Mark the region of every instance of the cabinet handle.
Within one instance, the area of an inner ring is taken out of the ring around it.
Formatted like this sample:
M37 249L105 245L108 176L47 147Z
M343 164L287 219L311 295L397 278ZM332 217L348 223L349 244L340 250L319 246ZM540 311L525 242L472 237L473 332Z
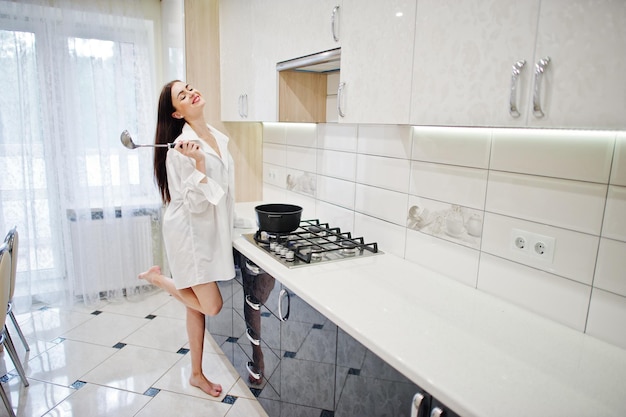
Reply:
M259 380L262 378L261 374L253 371L253 362L249 361L246 365L246 369L249 375L251 376L258 381Z
M540 93L541 91L541 83L543 76L544 71L550 62L550 57L545 57L547 58L540 59L535 66L534 84L533 105L533 113L535 117L540 118L544 117L545 115L541 107Z
M247 93L244 93L243 98L244 96L243 103L244 103L243 110L243 117L246 118L248 117L248 97Z
M246 295L245 297L245 301L247 305L251 308L256 311L259 311L261 305L252 301L250 295Z
M240 94L238 100L238 112L240 117L243 118L242 108L243 106L242 101L243 103L243 94Z
M425 397L422 393L416 393L413 398L410 416L413 417L419 417L420 408Z
M524 60L519 60L513 65L512 70L510 90L510 107L509 111L512 117L516 118L520 116L517 106L517 86L519 77L522 69L527 62Z
M279 319L284 322L288 320L290 312L290 297L288 292L284 289L282 289L279 294L278 301L278 309ZM287 310L285 315L283 315L282 310L282 301L286 296L287 298Z
M250 328L247 328L246 332L246 336L253 345L259 346L260 344L260 340L258 339L256 339L250 334L251 330Z
M439 407L435 407L431 410L430 417L442 417L444 414L444 410Z
M345 117L345 114L342 109L341 106L343 91L343 90L345 86L345 82L340 82L338 87L337 94L337 105L338 115L341 117Z
M340 6L338 5L333 8L333 9L331 17L331 30L332 36L335 42L339 41L338 31L337 29L338 25L338 21L337 17Z

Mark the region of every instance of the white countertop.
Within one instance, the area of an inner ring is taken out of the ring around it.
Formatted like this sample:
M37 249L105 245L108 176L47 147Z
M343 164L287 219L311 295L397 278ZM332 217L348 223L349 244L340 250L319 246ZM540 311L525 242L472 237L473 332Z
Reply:
M233 242L234 247L403 374L463 417L516 416L544 415L557 416L626 416L626 350L609 344L524 310L480 291L466 286L430 270L390 254L289 269L239 235ZM241 203L236 206L238 214L254 219L254 203ZM255 230L238 231L248 233Z

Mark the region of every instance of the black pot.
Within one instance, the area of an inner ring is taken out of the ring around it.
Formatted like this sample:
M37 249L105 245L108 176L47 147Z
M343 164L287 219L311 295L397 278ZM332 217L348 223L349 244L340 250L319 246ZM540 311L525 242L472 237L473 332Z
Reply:
M302 207L289 204L263 204L255 207L257 218L257 223L259 230L271 233L283 234L292 232L299 227L302 211Z

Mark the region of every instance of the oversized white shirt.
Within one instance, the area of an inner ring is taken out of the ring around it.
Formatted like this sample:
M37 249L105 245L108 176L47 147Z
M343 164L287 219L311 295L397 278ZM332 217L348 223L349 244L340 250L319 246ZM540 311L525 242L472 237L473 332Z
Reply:
M207 183L201 183L206 175L196 169L195 160L184 155L175 149L169 149L166 158L166 165L168 184L171 200L165 211L162 227L165 247L171 273L177 288L181 289L208 282L232 279L235 275L232 248L232 237L234 217L234 162L228 150L228 137L212 127L208 126L216 140L222 157L220 158L208 144L199 138L189 125L185 124L181 134L175 141L196 140L205 154L205 160Z

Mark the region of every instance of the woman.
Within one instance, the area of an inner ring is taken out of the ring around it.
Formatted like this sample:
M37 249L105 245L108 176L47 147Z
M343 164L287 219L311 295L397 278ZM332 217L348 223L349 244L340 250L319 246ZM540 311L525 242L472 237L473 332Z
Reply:
M138 276L163 289L186 305L186 325L189 339L192 365L191 385L198 387L208 394L216 397L220 396L222 389L221 385L209 381L202 372L202 359L205 325L205 315L214 316L222 309L222 297L216 281L233 279L235 275L232 248L232 235L234 211L234 164L228 149L228 138L206 123L203 112L205 101L200 93L187 84L177 80L164 85L160 95L157 120L156 144L176 143L173 148L160 147L155 149L154 160L154 173L162 200L166 207L162 226L165 247L173 279L162 275L159 266L154 266Z

